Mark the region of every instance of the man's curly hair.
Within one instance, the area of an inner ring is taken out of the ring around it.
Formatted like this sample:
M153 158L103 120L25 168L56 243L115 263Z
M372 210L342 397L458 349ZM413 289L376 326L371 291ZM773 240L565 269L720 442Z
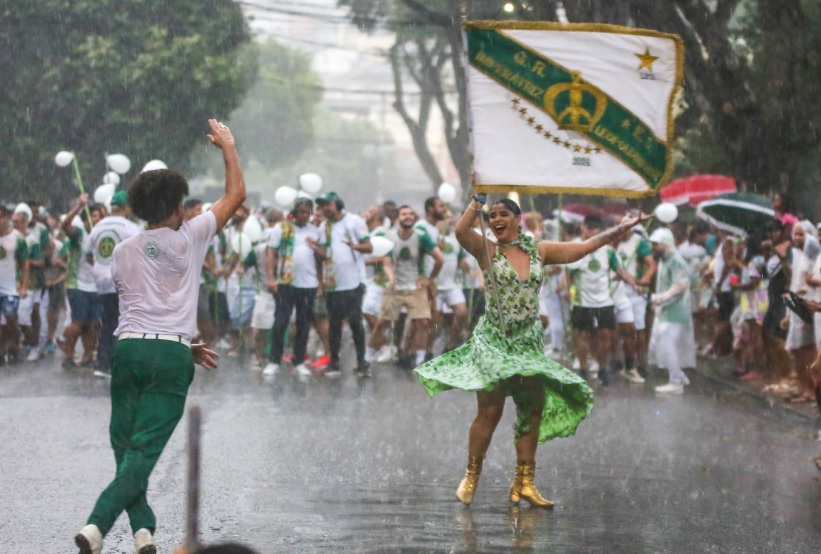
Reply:
M178 171L166 169L142 172L132 183L128 192L128 202L136 216L151 224L158 224L168 219L189 193L188 182Z

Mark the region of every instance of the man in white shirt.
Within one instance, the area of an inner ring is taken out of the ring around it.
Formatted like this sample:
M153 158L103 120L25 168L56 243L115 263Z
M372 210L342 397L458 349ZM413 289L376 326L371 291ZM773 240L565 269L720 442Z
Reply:
M0 311L4 320L0 328L0 361L5 361L5 356L8 349L10 358L19 346L19 338L18 313L20 298L28 295L27 285L29 280L27 258L27 245L25 236L9 225L11 213L4 205L0 204Z
M122 511L127 511L135 540L135 551L139 554L156 553L153 536L157 521L146 499L149 475L183 414L188 388L193 378L195 363L215 369L217 354L201 344L192 346L190 341L196 330L196 315L200 271L214 233L223 227L245 198L245 186L232 135L228 128L214 120L209 120L211 134L207 137L223 152L226 174L225 193L209 211L183 224L182 201L188 193L188 184L183 176L172 170L147 171L139 175L129 190L128 200L136 215L149 223L147 229L121 242L111 256L112 278L119 293L120 322L115 332L118 339L111 384L112 415L109 431L117 465L115 478L99 497L86 525L74 539L82 554L101 554L103 540Z
M365 272L364 255L373 251L366 223L360 216L346 212L343 200L334 192L328 192L316 198L316 203L323 211L326 218L323 241L325 252L324 276L329 326L331 362L324 374L328 377L340 376L339 357L341 342L342 320L346 319L350 327L356 349L357 363L356 373L361 377L369 376L369 365L365 359L365 332L362 320L361 308L364 290Z
M599 364L598 378L604 384L608 384L608 361L616 325L614 301L610 291L611 287L610 271L614 272L631 286L635 286L635 279L622 268L615 250L608 245L589 254L577 261L566 266L576 288L570 320L574 330L574 346L580 361L580 371L583 376L587 376L587 361L592 342L594 356ZM587 216L582 226L582 239L591 238L603 230L603 221L597 216Z
M115 247L123 241L139 233L139 227L129 219L128 195L127 191L117 191L110 200L111 214L99 222L91 231L88 242L87 261L93 264L92 274L94 278L101 307L101 323L97 355L97 365L94 375L101 377L110 377L111 363L114 347L114 331L117 326L119 315L117 291L112 276L112 257Z
M314 305L322 269L320 253L324 256L319 243L322 239L321 231L310 223L314 203L309 198L301 198L296 203L291 213L293 221L285 219L273 228L270 234L267 247L267 288L274 296L276 303L274 322L271 335L270 361L263 371L263 375L272 376L279 371L283 353L285 335L292 313L296 311L295 333L292 359L299 377L309 377L312 371L304 364L307 343L313 318Z

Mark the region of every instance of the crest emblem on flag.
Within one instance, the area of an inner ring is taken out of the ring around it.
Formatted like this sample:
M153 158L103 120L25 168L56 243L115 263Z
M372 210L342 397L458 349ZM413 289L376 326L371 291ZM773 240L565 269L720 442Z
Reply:
M680 37L652 31L604 25L503 22L471 22L466 25L468 94L475 188L480 191L560 192L631 197L652 196L668 179L672 171L672 146L674 138L673 104L683 80L683 46Z

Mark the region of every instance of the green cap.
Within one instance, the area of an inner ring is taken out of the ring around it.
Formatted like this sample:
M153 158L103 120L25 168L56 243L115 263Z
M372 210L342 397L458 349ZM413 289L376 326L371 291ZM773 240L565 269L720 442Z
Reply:
M127 206L128 202L128 192L121 190L116 192L112 197L110 203L111 206L123 207Z
M315 202L318 204L328 203L332 201L340 201L342 200L337 193L331 191L324 193L316 198Z

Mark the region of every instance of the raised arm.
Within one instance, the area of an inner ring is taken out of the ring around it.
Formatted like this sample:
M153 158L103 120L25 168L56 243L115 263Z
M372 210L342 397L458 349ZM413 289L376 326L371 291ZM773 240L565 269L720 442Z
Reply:
M215 216L217 224L217 231L221 230L246 199L246 191L244 179L234 142L234 137L228 127L214 119L209 119L209 125L212 133L206 136L216 147L222 149L225 166L225 192L221 198L215 202L211 209Z
M634 226L650 219L651 215L640 214L636 216L626 215L620 224L604 231L582 242L556 242L542 241L538 243L541 259L544 264L565 264L574 262L582 258L586 255L612 242L623 234L629 231Z
M72 208L66 215L61 225L61 228L67 237L73 238L77 235L78 231L73 224L73 219L77 216L88 201L89 197L88 193L83 193L76 199Z
M477 217L481 217L480 213L482 210L483 204L478 201L474 197L457 222L455 229L455 235L461 246L478 260L479 266L483 269L488 268L487 255L485 244L486 238L475 232L473 226ZM488 245L491 249L491 255L496 246L492 243Z

